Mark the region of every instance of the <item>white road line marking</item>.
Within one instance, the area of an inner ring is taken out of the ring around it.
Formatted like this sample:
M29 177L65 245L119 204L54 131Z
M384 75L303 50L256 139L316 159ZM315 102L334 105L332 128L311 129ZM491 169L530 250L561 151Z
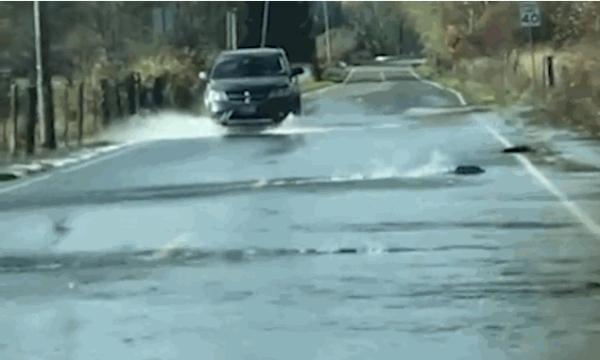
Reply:
M43 174L45 175L38 176L25 180L24 180L13 185L2 188L0 188L0 194L4 194L33 184L47 179L51 177L51 175L49 174Z
M0 194L5 194L34 184L48 179L58 173L67 173L79 170L102 161L108 160L124 153L135 149L141 146L144 143L138 143L140 144L130 145L126 144L123 146L107 152L100 152L98 156L84 161L80 164L63 168L57 168L48 172L48 173L20 181L16 184L1 188L0 189Z
M310 91L301 95L304 97L312 97L320 95L326 92L338 87L339 85L340 84L336 84L328 86L314 91Z
M302 95L304 97L312 97L317 96L323 94L323 93L331 90L337 88L342 85L346 85L350 79L355 70L353 67L348 73L342 83L336 84L320 89L313 91L311 91Z
M380 77L382 82L386 82L387 81L385 75L383 71L381 72L380 73Z
M583 210L564 193L529 160L528 158L521 154L512 154L530 175L534 179L551 194L555 196L570 214L578 221L587 228L590 233L600 238L600 226ZM467 102L459 91L428 80L422 79L411 67L411 73L420 81L449 92L455 95L462 106L466 106ZM497 130L477 119L480 125L484 127L496 140L506 147L510 147L514 146L507 138L500 134Z
M356 69L357 68L351 68L346 77L342 83L344 85L346 85L347 84L354 73Z
M522 165L531 175L535 179L549 192L556 197L571 214L587 228L590 232L599 237L600 237L600 226L591 217L572 201L553 183L527 158L521 154L513 154ZM482 124L488 132L494 136L497 140L505 146L508 147L514 146L511 142L487 124Z
M115 157L131 151L140 147L143 143L137 144L127 144L111 152L107 152L99 156L80 163L76 165L64 168L59 172L64 173L68 173L76 171L100 162L111 159Z
M456 96L461 104L461 105L466 106L467 104L466 100L465 100L463 95L458 91L454 89L446 87L438 83L431 81L423 79L419 74L415 72L413 68L410 68L410 73L418 80L424 83L428 84L441 90L449 92Z

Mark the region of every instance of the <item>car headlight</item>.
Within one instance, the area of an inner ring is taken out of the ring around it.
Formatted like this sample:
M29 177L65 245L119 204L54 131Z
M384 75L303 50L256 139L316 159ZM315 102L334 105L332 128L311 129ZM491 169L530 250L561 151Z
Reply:
M223 91L222 91L210 89L208 91L207 98L208 102L223 101L227 101L228 99L227 94Z
M285 87L277 88L271 91L269 95L271 96L269 97L282 97L289 96L292 92L292 91L291 87L287 86Z

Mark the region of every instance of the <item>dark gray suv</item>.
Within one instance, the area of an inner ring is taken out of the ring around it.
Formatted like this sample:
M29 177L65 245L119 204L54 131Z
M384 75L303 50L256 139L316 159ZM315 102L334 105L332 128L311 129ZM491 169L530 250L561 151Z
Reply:
M296 76L303 73L303 68L291 68L286 55L282 49L276 48L254 48L226 51L221 53L216 60L210 74L200 73L200 77L208 81L204 96L204 105L211 118L224 126L235 125L279 124L291 113L297 114L301 113L301 98L299 86Z

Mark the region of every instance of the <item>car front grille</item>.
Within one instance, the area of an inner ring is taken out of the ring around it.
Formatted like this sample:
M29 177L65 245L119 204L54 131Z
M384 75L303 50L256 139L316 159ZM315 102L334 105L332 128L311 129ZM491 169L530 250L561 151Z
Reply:
M261 89L259 90L244 90L226 91L229 100L234 101L244 102L248 97L250 101L261 101L267 98L269 94L268 90Z

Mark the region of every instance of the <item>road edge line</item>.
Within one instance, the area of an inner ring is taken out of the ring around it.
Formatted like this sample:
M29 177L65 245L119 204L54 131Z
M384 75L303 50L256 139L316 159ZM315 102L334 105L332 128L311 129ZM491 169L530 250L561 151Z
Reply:
M143 142L139 143L133 143L129 144L125 143L120 147L108 152L100 153L99 155L70 166L48 170L48 172L27 178L5 187L0 187L0 195L9 193L16 190L27 187L36 183L49 179L57 174L66 174L70 172L79 170L105 160L108 160L131 150L138 148Z
M32 185L32 184L46 180L51 177L52 173L46 173L46 174L34 176L30 178L26 179L23 180L11 185L4 187L0 188L0 195L3 194L9 193L16 190Z
M351 68L346 76L342 82L330 85L323 88L312 91L306 92L301 95L303 97L310 97L319 95L325 92L339 87L345 85L347 85L348 82L355 70L355 68Z
M347 85L351 77L354 73L356 69L355 67L352 67L349 71L345 79L343 80L342 85Z
M339 86L341 84L332 84L315 90L304 92L301 93L301 96L304 97L312 97L323 93Z
M120 147L112 151L107 152L103 154L85 161L60 169L58 172L65 174L72 172L77 171L97 163L114 158L115 157L124 154L141 146L146 142L141 142L137 143L125 143Z
M564 193L527 158L522 154L510 154L515 157L532 178L534 178L544 189L557 198L566 210L578 221L587 228L588 231L600 239L600 226L583 210ZM422 82L451 93L456 96L462 106L468 106L463 94L457 90L429 80L422 79L411 66L410 71L415 78ZM483 123L480 119L477 119L478 123L485 128L487 132L505 147L510 147L514 146L510 141L496 130L487 124Z

